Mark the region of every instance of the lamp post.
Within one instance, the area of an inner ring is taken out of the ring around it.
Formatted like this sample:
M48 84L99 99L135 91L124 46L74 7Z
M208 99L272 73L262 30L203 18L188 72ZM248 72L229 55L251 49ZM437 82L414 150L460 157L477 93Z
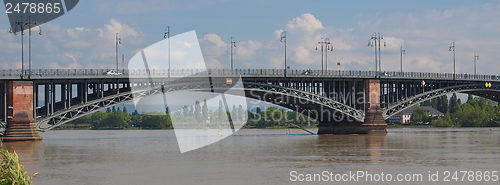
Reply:
M170 78L171 63L170 61L171 57L170 52L170 26L166 26L168 27L165 30L164 35L164 39L168 39L168 66L168 78Z
M324 74L324 71L327 70L328 70L328 51L333 51L334 47L332 43L330 42L329 38L321 38L320 42L319 40L317 47L316 45L316 50L318 50L318 45L320 46L321 52L321 66L322 74ZM324 61L323 59L325 59L325 62ZM323 64L325 63L325 65Z
M477 66L476 68L477 64L477 61L479 61L479 54L474 53L474 75L477 75Z
M238 42L234 41L233 42L233 37L231 37L230 44L231 49L230 50L231 54L230 52L230 65L232 71L233 69L233 48L237 47L236 46L236 43Z
M15 25L14 30L11 26L9 33L16 35L17 35L17 31L16 31L18 27L20 27L21 35L21 64L21 71L20 78L23 79L24 77L24 27L25 23L23 19L23 15L22 17L21 15L15 23L16 27Z
M116 58L116 72L120 71L119 70L118 64L119 66L118 59L118 45L122 44L121 43L121 39L119 35L119 33L115 33L115 44L116 54L115 52Z
M449 51L451 52L452 50L453 54L453 78L455 81L456 77L456 57L455 42L452 42L449 47Z
M20 76L23 80L25 75L24 66L24 30L25 26L28 26L28 52L29 58L28 75L28 79L30 79L31 75L31 68L32 64L31 55L31 31L32 27L37 25L36 21L32 23L31 16L28 16L28 21L26 22L23 18L21 15L20 20L15 22L16 25L13 30L11 27L9 33L16 35L17 35L17 31L16 33L17 28L20 28L21 34L21 47L22 53L21 51L22 57L20 58L22 58L21 62L22 62L21 68L21 72ZM40 25L39 28L39 34L42 35L42 30Z
M280 42L284 44L284 77L286 77L287 69L287 40L286 31L284 31L281 33Z
M381 66L381 51L382 41L384 41L384 48L386 45L386 43L384 39L382 34L375 32L377 33L373 33L369 41L368 46L370 47L374 47L375 49L375 71L377 71L377 73L380 73L382 71ZM378 70L377 68L378 66ZM378 75L380 74L376 74Z
M406 49L402 47L404 46L402 45L401 45L400 49L400 53L401 59L400 57L401 61L400 59L401 63L401 67L400 65L401 69L401 73L403 73L403 55L407 54L406 53Z
M31 49L31 30L33 25L37 26L36 20L33 24L33 22L31 22L31 17L29 17L29 20L27 24L28 24L29 28L29 36L28 34L29 38L29 64L28 79L32 78L31 77L32 62ZM40 25L39 28L39 35L42 35L42 30Z

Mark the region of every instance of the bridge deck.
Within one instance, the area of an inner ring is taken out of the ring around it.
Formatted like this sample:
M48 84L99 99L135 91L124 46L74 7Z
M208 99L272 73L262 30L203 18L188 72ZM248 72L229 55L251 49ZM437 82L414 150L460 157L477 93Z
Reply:
M411 72L378 72L374 71L334 70L323 71L319 70L287 70L286 77L328 78L371 78L394 79L418 79L441 80L479 81L500 81L500 76L496 75L481 75L465 74L439 73ZM30 79L114 79L143 78L148 78L149 76L146 70L122 70L112 76L105 73L109 70L101 69L37 69L30 72L27 70L24 71L24 80L30 76ZM209 75L215 77L233 76L235 75L245 77L285 77L283 69L238 69L234 70L222 69L197 70L193 69L178 69L170 71L170 76L168 70L156 70L152 69L150 73L152 77L182 77L194 75ZM0 80L16 80L21 79L22 70L0 70Z

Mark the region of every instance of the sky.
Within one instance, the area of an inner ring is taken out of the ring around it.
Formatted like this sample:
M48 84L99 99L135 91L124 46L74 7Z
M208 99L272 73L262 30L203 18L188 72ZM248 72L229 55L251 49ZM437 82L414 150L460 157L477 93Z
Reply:
M366 46L373 31L383 33L387 46L382 49L382 69L388 71L400 71L400 46L403 45L407 51L404 57L404 70L418 72L453 72L452 54L448 49L450 42L456 42L457 62L457 73L473 73L473 57L475 52L479 54L478 74L498 74L500 68L496 61L500 60L497 50L500 49L500 1L468 0L410 1L391 0L381 1L342 1L254 0L250 1L228 0L82 0L75 8L66 14L42 26L43 35L34 34L32 39L33 68L69 69L92 68L112 68L115 64L115 33L119 32L122 38L120 53L128 60L138 51L162 39L165 27L170 26L173 35L195 30L197 34L205 60L211 68L229 68L230 36L238 42L234 52L235 68L283 68L283 45L279 41L281 31L287 30L288 42L288 64L293 69L320 69L321 54L314 49L321 38L330 38L336 50L328 53L329 69L338 69L336 63L341 62L341 69L352 70L374 70L374 55L373 48ZM9 34L9 24L6 14L0 14L0 65L2 69L15 69L21 67L21 36Z

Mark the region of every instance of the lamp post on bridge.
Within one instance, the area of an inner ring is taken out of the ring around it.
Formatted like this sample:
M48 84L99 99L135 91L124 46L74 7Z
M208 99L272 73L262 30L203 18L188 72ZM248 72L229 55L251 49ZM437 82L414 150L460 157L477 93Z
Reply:
M164 33L164 39L168 39L168 66L168 78L170 78L171 64L171 60L170 62L171 57L170 52L170 26L167 26Z
M451 52L452 50L453 54L453 78L455 81L456 77L456 57L455 42L452 42L449 47L449 51Z
M231 37L230 40L230 66L232 71L233 69L233 48L237 47L236 46L236 43L238 42L234 41L233 42L233 37Z
M21 36L22 48L21 46L22 52L22 57L21 63L22 61L21 70L21 79L23 79L25 74L24 69L24 30L25 26L28 26L28 56L29 60L28 69L28 80L31 76L31 68L32 64L31 55L31 38L32 34L31 33L32 27L37 25L37 24L36 20L32 22L31 16L28 16L28 20L26 23L23 19L21 15L20 19L22 19L20 21L16 21L16 25L13 30L11 27L9 33L16 35L18 35L16 31L18 27L21 29ZM42 30L40 25L39 28L39 35L42 35Z
M374 47L375 51L375 70L378 74L376 76L380 75L381 70L382 72L381 65L381 47L382 45L381 42L384 41L384 45L383 46L386 47L386 44L385 39L384 39L382 34L380 33L374 32L376 33L373 33L368 43L369 48L370 47Z
M21 16L17 19L21 19L20 21L16 21L15 23L16 25L13 30L11 26L9 33L16 35L17 35L17 31L16 31L18 27L20 27L21 37L21 55L22 53L21 59L21 63L22 63L21 67L21 71L20 78L23 79L24 77L24 27L25 23L22 16Z
M31 49L31 30L33 25L37 25L35 20L34 24L32 21L31 23L31 17L30 15L29 19L28 23L27 23L29 27L29 32L28 36L29 40L29 64L28 79L32 78L31 77L31 68L32 64ZM40 25L39 28L39 35L42 35L42 30Z
M400 57L401 61L401 73L403 73L403 57L406 53L406 49L402 47L404 46L402 45L401 45L400 49L401 59Z
M320 46L321 54L321 66L322 74L324 74L325 69L327 72L328 68L328 51L332 51L334 50L334 46L333 45L330 41L329 38L321 38L321 39L315 49L316 50L318 50L318 45Z
M287 69L287 40L286 31L284 31L281 33L280 42L284 44L284 77L286 77Z
M116 54L115 52L116 58L116 70L117 74L119 71L119 69L118 64L119 66L118 59L118 46L121 45L121 39L119 35L119 33L115 33L115 44Z
M479 61L479 54L474 53L474 75L477 75L477 61Z

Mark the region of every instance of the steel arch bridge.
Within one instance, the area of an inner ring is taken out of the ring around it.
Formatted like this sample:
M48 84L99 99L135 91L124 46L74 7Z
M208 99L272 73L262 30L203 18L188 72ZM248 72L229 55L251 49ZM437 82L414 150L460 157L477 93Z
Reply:
M166 71L153 71L146 74L142 71L122 71L122 75L105 75L103 70L35 70L29 79L21 79L17 70L0 71L0 92L3 96L0 100L0 122L7 123L15 120L19 113L26 114L36 120L36 130L46 131L73 120L100 110L130 101L135 97L144 97L159 94L189 91L214 92L225 92L231 88L238 89L245 92L246 97L271 103L294 110L318 120L321 126L335 127L336 124L354 124L353 130L357 130L360 125L383 125L385 120L407 108L433 98L451 93L465 93L483 97L500 102L500 77L495 75L481 75L434 73L412 73L386 72L382 74L372 71L320 71L290 70L285 77L282 70L251 69L245 70L219 70L211 69L207 71L185 70L173 71L174 76L167 80ZM227 84L227 79L241 80L242 83ZM130 87L146 87L135 91ZM343 119L332 119L340 114ZM202 83L208 78L212 83Z
M142 90L134 91L128 91L98 99L82 104L77 105L55 112L51 115L44 117L37 121L37 129L40 131L46 131L68 122L82 117L86 115L125 103L131 102L135 98L143 98L148 96L159 95L165 93L181 93L187 91L212 92L230 94L234 95L231 90L240 90L245 92L245 97L263 101L301 112L307 112L313 110L322 108L334 112L339 112L353 118L357 121L363 122L364 116L364 112L323 96L318 95L303 91L275 85L249 82L243 84L239 83L229 86L222 84L210 84L192 82L194 83L181 83L172 85L158 84L150 88L146 88ZM313 118L318 119L319 114L313 114ZM284 97L279 101L275 101L277 97ZM308 106L310 104L315 106Z

